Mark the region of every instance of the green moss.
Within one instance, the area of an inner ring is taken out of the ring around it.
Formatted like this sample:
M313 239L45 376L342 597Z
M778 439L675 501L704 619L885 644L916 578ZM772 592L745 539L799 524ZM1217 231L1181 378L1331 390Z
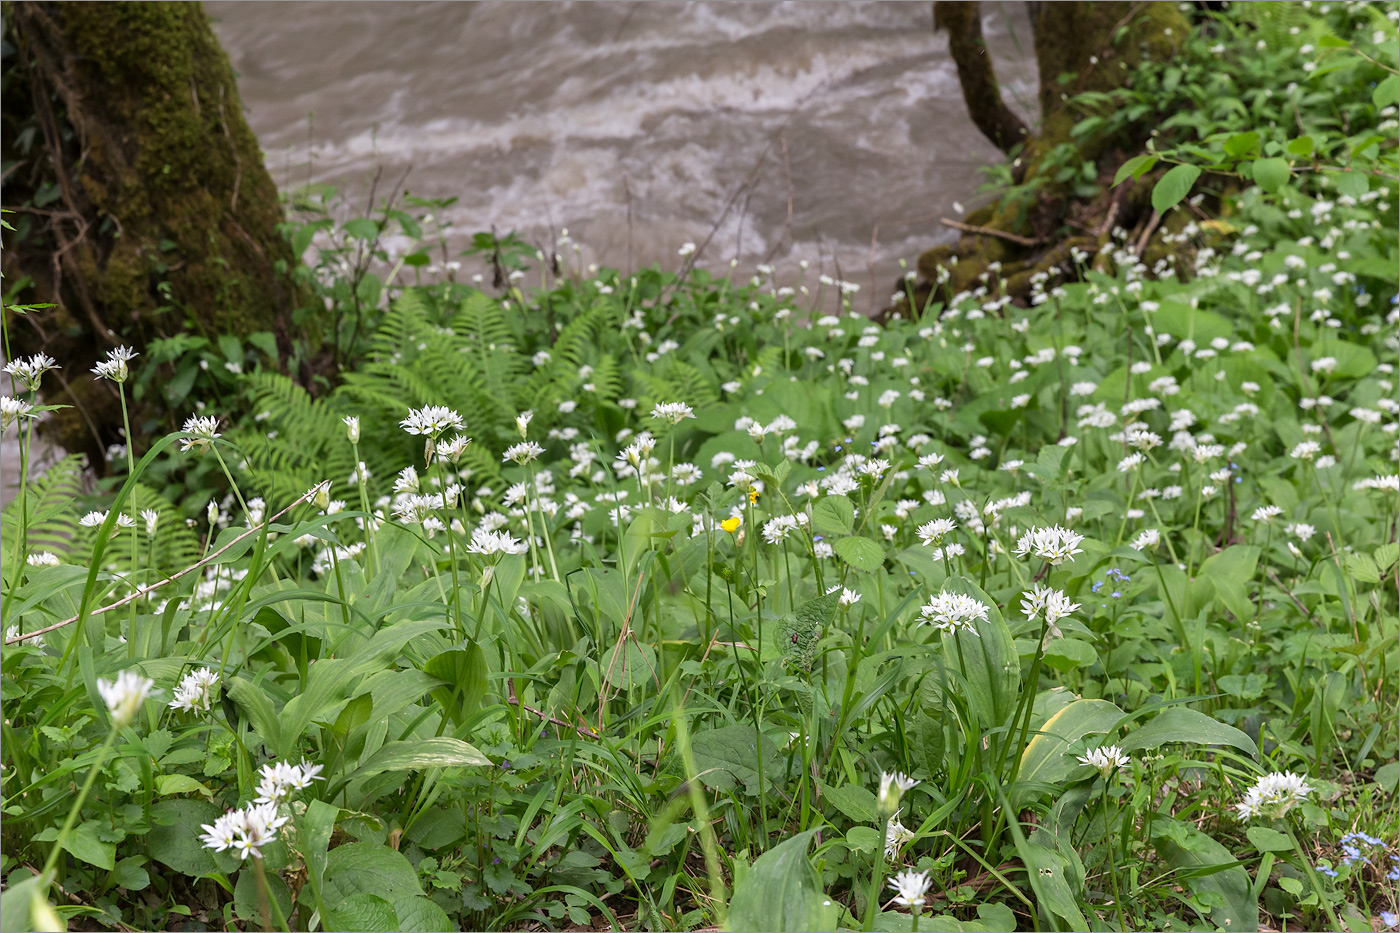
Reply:
M41 348L65 359L65 369L86 369L118 340L142 348L151 340L181 332L191 318L204 333L274 332L286 348L291 314L301 299L300 290L275 268L295 266L295 258L276 228L283 218L278 193L263 164L257 140L245 122L234 75L199 3L35 4L29 15L11 16L6 32L19 44L44 49L56 72L36 71L39 82L59 89L57 117L72 127L80 143L64 154L64 167L77 192L79 211L90 221L86 233L71 251L59 293L43 293L54 283L50 258L57 244L39 244L6 262L6 272L32 275L42 299L55 301L65 309L59 339L47 325ZM116 400L80 394L68 402L85 406L84 417L63 419L62 441L73 449L101 452L94 430L108 443ZM33 195L7 183L7 195L21 202Z

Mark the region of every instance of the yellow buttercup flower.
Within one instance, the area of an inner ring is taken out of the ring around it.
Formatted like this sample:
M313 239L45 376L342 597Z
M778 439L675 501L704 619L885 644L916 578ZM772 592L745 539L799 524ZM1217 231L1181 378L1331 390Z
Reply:
M759 492L755 489L750 489L748 493L749 501L751 505L756 503L759 497Z
M734 516L724 520L720 523L723 530L732 534L736 532L741 525L742 519L738 516Z

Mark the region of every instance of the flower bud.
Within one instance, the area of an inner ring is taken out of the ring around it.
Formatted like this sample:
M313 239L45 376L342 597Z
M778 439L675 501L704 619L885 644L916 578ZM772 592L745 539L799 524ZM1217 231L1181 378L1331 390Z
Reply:
M343 420L346 426L348 439L351 444L358 444L360 437L360 420L358 416L346 416Z

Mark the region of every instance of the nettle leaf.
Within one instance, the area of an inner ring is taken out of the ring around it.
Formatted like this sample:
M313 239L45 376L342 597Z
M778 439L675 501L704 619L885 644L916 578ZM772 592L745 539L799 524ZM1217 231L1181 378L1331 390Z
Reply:
M843 495L828 495L817 502L813 509L812 525L816 532L829 535L844 535L852 532L854 516L854 506L850 499Z
M883 565L885 553L883 547L871 539L861 536L852 536L838 539L833 546L835 553L848 563L852 568L862 572L873 572Z
M323 928L328 931L346 931L350 933L377 931L396 931L400 929L398 915L391 903L376 895L365 893L357 893L345 898L334 907L328 907L322 915Z
M743 724L734 724L696 734L692 741L692 752L698 772L697 777L708 787L726 790L734 789L737 783L743 783L746 794L759 795L758 753L753 726ZM764 735L761 745L765 768L764 783L770 783L776 766L777 746Z
M1192 187L1201 174L1201 169L1194 165L1177 165L1167 172L1157 183L1152 192L1152 207L1160 214L1164 214L1183 200L1189 193Z

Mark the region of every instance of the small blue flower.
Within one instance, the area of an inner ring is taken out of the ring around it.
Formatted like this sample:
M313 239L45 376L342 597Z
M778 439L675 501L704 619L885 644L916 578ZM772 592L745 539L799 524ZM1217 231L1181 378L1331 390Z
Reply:
M1096 594L1100 591L1104 584L1102 581L1095 581L1091 586L1091 591Z
M1325 860L1318 863L1315 867L1317 871L1329 877L1333 878L1337 877L1338 872L1331 867L1330 863Z
M1111 597L1116 599L1122 596L1121 592L1116 590L1110 593Z
M1382 911L1379 917L1388 929L1395 929L1400 926L1400 915L1394 912Z

